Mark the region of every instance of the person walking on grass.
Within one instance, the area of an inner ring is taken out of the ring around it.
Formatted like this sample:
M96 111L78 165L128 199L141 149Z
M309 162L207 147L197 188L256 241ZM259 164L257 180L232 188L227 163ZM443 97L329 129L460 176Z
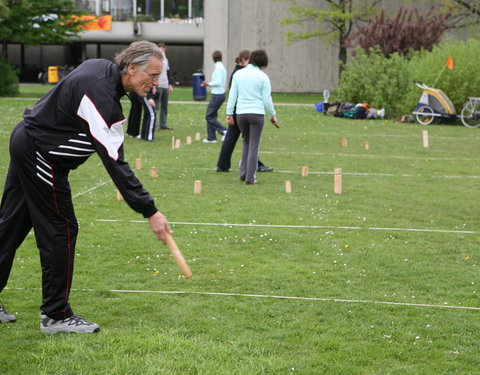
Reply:
M221 149L217 163L217 172L229 172L231 165L231 157L238 139L240 136L241 132L238 126L235 110L235 105L233 112L233 117L234 121L233 124L228 126L227 131ZM231 89L234 74L241 69L245 68L249 64L250 50L241 50L239 55L235 60L235 67L230 77L229 86ZM258 161L257 172L269 172L273 171L273 168L266 166L259 160Z
M74 313L69 303L69 297L72 284L75 247L78 230L68 178L69 172L84 163L93 153L97 153L115 184L130 207L148 219L150 227L157 239L165 242L167 233L172 231L164 215L159 212L152 198L142 185L124 159L123 145L125 117L119 99L128 92L134 92L143 98L157 84L162 68L162 53L155 44L145 41L137 41L116 55L114 63L103 59L88 59L62 80L31 109L26 109L22 120L13 130L10 143L10 162L0 208L0 293L4 290L11 270L16 250L33 227L41 261L43 299L40 318L40 332L45 333L69 332L82 333L99 332L100 326ZM4 304L0 304L0 322L14 322L17 317L8 313Z
M165 43L159 43L158 45L160 49L163 53L163 61L164 67L160 76L159 82L159 86L157 88L158 93L158 97L156 100L157 106L159 110L159 130L174 130L167 125L168 111L169 94L173 92L173 79L171 75L170 67L168 58L166 56L166 51L167 49Z
M205 143L216 143L216 132L222 135L222 141L228 129L220 123L217 118L219 109L225 100L226 96L225 92L226 78L226 70L222 62L222 53L218 50L213 52L212 57L214 64L214 69L211 81L203 81L200 85L204 87L208 86L211 87L211 97L206 111L207 131L207 138L202 141Z
M242 156L239 174L241 180L248 184L256 184L256 173L258 165L258 155L260 140L264 125L265 107L271 116L271 123L277 127L279 126L271 96L271 85L269 77L262 70L268 66L268 57L265 51L261 49L251 52L249 63L247 67L237 72L233 77L232 83L227 104L227 116L226 120L229 125L234 125L234 111L236 111L238 125L242 134L243 139Z

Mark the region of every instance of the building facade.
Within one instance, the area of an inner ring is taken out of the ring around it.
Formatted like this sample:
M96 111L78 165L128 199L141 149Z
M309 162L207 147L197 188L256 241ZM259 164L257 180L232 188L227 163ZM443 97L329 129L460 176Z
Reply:
M208 78L211 74L213 66L211 55L214 50L222 51L224 64L231 73L235 58L240 50L264 48L267 52L270 60L267 72L271 79L273 92L308 92L319 93L336 88L339 73L338 48L317 38L300 41L290 44L286 42L286 28L280 25L281 19L290 16L290 1L274 0L75 0L78 7L98 17L109 16L112 21L109 29L86 30L66 45L47 45L28 47L12 41L8 46L9 61L21 69L21 82L36 82L39 71L45 71L50 65L75 66L88 58L102 58L113 59L116 53L133 41L146 39L155 42L165 42L169 48L167 52L174 77L180 85L191 86L191 75L202 70ZM403 2L399 0L382 2L382 7L388 10L397 9ZM300 0L301 4L315 7L327 3L319 0ZM435 0L430 0L417 4L425 9ZM463 33L460 38L464 39L469 36Z

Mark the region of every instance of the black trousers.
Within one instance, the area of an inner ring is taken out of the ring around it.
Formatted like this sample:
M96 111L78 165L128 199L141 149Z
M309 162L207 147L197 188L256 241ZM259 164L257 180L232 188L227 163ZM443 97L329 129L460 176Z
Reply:
M54 320L64 319L74 314L68 302L72 280L76 240L78 232L78 225L74 212L68 178L69 170L61 168L47 161L40 153L26 132L24 123L20 122L13 131L10 142L10 153L11 159L0 207L0 293L4 288L8 280L16 251L32 228L34 229L37 246L39 250L42 272L42 286L43 302L40 310Z
M241 132L237 122L237 117L238 116L234 115L234 124L228 126L224 141L223 141L221 149L217 163L217 168L224 170L229 170L231 167L231 157L238 139L240 136ZM258 159L258 168L265 165Z
M132 92L128 95L131 102L131 107L128 119L127 134L133 137L137 137L140 132L140 125L142 118L143 98L134 92Z

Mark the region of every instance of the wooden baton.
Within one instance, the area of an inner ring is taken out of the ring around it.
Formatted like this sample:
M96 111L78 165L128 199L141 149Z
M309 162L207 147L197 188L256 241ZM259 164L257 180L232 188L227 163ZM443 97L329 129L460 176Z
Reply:
M168 233L166 233L165 236L165 240L166 244L172 255L174 259L182 273L185 278L188 278L192 276L192 273L189 267L172 236Z

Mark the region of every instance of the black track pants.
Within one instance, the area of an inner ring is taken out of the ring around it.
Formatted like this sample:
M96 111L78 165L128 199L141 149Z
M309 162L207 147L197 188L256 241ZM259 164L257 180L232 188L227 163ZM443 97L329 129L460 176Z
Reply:
M10 153L11 159L0 208L0 291L4 289L11 270L16 250L33 227L41 261L43 301L41 310L50 317L57 320L65 318L73 314L68 301L72 280L75 244L78 231L78 225L73 208L67 170L50 163L40 154L26 132L24 122L17 125L12 134L10 142Z

